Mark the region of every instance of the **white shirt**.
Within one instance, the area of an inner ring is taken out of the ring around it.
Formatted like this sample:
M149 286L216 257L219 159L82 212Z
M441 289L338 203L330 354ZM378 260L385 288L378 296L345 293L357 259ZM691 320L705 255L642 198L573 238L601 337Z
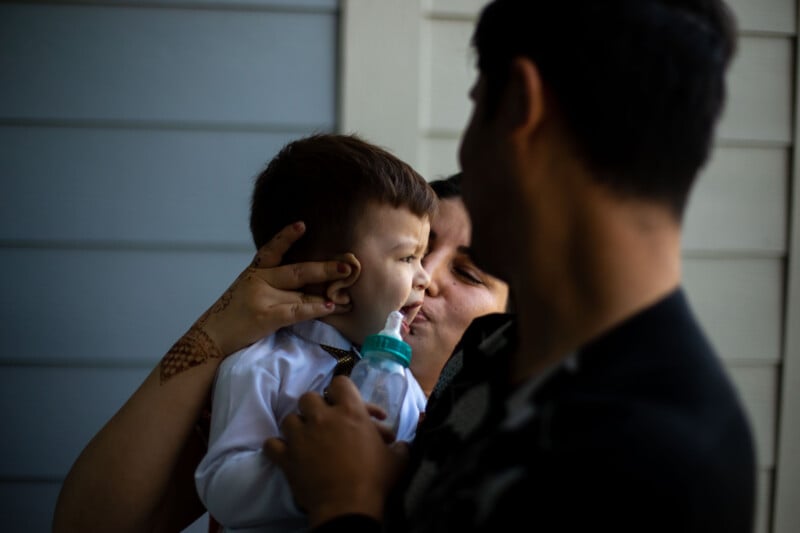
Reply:
M199 496L212 516L230 531L302 531L308 528L306 516L295 504L288 484L281 470L267 459L261 450L265 439L280 435L279 426L287 414L296 413L299 396L310 391L322 392L331 381L337 360L318 345L323 344L344 350L352 350L352 344L330 325L314 320L285 328L226 359L220 366L215 383L208 451L195 472L195 480ZM407 370L408 390L403 404L397 439L409 441L414 437L420 413L424 411L427 398L411 372Z

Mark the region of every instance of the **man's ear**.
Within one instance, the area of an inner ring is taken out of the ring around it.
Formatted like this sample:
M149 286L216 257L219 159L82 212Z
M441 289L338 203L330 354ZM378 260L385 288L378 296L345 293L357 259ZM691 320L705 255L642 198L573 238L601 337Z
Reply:
M329 284L326 290L326 294L327 298L339 306L345 306L351 304L351 299L349 290L352 285L356 282L360 275L361 269L360 263L353 253L346 253L335 257L336 260L347 264L351 267L351 274L346 278L335 281Z
M512 133L530 134L540 126L545 114L546 100L545 88L537 66L529 58L519 57L511 61L509 77L504 96L501 100L499 112L504 126Z

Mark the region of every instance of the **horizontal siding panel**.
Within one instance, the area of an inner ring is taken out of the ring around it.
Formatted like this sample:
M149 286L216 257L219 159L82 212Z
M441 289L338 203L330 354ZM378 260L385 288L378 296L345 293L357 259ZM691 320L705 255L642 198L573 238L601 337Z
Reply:
M164 131L66 128L0 127L0 178L4 186L0 199L0 239L29 240L135 241L200 243L231 242L249 247L250 235L248 227L249 205L254 178L285 143L297 137L299 133Z
M759 31L795 34L797 30L796 25L797 21L796 0L726 0L737 17L737 23L741 31Z
M796 30L796 9L794 0L728 0L728 4L736 15L738 28L743 31L758 31L795 34ZM487 4L487 0L427 0L427 6L429 14L434 17L458 16L463 17L477 17L482 7Z
M254 124L297 124L315 128L326 124L326 117L334 116L337 17L332 15L168 9L90 6L18 5L2 4L0 14L0 118L61 120L104 119L108 120L215 121Z
M699 258L690 256L684 259L684 287L699 319L721 357L730 362L754 362L776 364L780 360L783 298L783 261L778 258Z
M52 531L52 523L53 513L60 489L60 482L16 482L0 481L0 514L3 518L3 530L10 532L28 532L32 533Z
M477 17L483 6L489 3L488 0L425 0L427 3L428 12L434 16L459 15Z
M0 419L5 427L15 429L4 433L4 438L0 440L0 479L23 480L57 480L63 478L78 455L91 438L122 405L149 373L149 368L109 369L81 369L34 367L0 367Z
M714 252L782 256L786 250L786 228L789 163L788 149L783 148L723 147L715 148L708 166L702 172L692 193L686 215L683 248L689 252ZM459 139L455 137L422 137L420 143L420 172L429 179L446 176L460 168L457 157Z
M205 8L256 9L275 9L304 12L311 10L317 11L330 12L338 9L339 0L127 0L126 5L161 6L167 5L183 7L191 9L200 7ZM109 0L81 0L93 4L114 4Z
M754 436L759 467L773 467L775 463L775 439L777 422L778 376L778 370L776 366L743 366L734 364L728 366L728 372L740 395L743 404L749 417Z
M33 363L42 364L94 364L104 366L115 364L151 365L160 358L177 338L228 286L253 258L250 252L235 252L144 250L76 250L0 249L0 264L4 265L0 285L0 362L19 364Z
M248 10L257 9L305 12L310 11L330 12L338 10L339 0L125 0L125 6L132 6L178 7L186 9L225 9ZM81 4L113 6L120 4L119 0L80 0ZM47 0L29 0L29 3L48 3Z
M689 203L686 215L683 246L685 250L730 251L751 252L764 254L783 255L786 250L786 226L789 171L789 154L787 149L777 148L718 147L713 153L711 160L699 177Z
M727 106L719 126L718 137L722 139L787 145L792 141L793 77L794 67L792 46L794 41L787 37L751 37L740 38L737 55L732 64L728 79L729 95Z
M792 70L791 38L751 37L740 38L739 51L729 72L729 99L717 132L718 138L726 140L786 145L791 141L792 82L790 78ZM423 99L421 126L424 132L457 137L468 122L471 105L467 94L475 78L474 55L468 46L473 24L467 21L427 20L423 22L423 33L430 44L421 68L429 81L429 97Z

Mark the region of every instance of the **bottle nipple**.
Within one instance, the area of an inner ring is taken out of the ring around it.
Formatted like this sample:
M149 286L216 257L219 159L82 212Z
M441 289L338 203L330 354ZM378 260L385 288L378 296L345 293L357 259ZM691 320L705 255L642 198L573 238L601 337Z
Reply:
M402 339L401 330L403 315L398 311L393 311L387 317L384 328L379 334L397 339Z

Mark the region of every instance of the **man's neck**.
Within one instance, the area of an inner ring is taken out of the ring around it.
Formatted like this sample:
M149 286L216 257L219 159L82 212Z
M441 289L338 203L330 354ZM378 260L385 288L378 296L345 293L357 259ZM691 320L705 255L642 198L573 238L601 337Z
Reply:
M622 201L601 193L599 197L588 197L562 221L566 230L559 235L559 242L549 247L549 255L545 261L536 255L547 253L542 247L534 247L521 263L512 284L515 288L520 340L519 350L511 363L511 382L519 383L551 366L593 339L666 296L680 285L680 226L667 209L642 202Z

